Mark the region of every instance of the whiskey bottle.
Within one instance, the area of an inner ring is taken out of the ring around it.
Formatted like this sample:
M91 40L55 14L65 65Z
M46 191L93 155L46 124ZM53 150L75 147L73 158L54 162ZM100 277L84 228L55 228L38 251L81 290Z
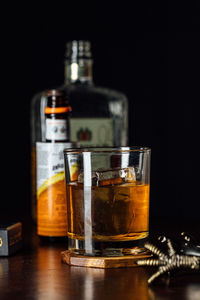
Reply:
M65 83L62 88L68 93L73 110L71 119L70 120L70 137L72 141L77 142L82 146L126 146L128 142L128 100L124 94L111 89L95 86L93 82L92 71L92 67L93 61L91 51L91 46L89 41L75 41L67 42L66 49L65 74Z
M35 140L32 140L33 143L32 154L35 159L32 162L32 169L35 180L33 180L33 190L36 190L33 194L33 210L35 211L37 206L37 234L42 237L55 238L66 237L67 232L66 215L66 196L64 178L64 170L63 149L73 145L69 141L69 116L71 109L68 100L62 91L58 90L50 90L43 94L40 101L36 100L33 104L33 108L35 108L35 113L32 114L32 129ZM41 120L38 125L37 120Z
M48 143L54 144L56 148L58 143L63 143L63 148L70 147L72 144L67 141L78 142L78 146L126 146L128 143L128 100L124 94L111 89L95 86L93 82L92 71L92 67L93 61L91 51L91 46L89 41L72 41L67 43L66 48L65 75L65 83L58 89L68 95L72 108L72 113L69 122L69 137L65 140L53 140L49 138L46 126L52 122L45 113L45 108L47 107L48 91L43 91L35 95L31 102L31 173L32 215L34 220L36 220L36 207L37 191L36 186L38 181L36 171L36 146L39 150L41 145L47 147ZM57 100L59 95L54 95ZM56 116L57 123L59 122Z

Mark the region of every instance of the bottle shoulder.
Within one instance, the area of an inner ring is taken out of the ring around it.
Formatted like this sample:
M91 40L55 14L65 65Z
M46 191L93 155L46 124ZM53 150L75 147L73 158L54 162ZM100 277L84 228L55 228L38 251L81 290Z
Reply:
M123 113L125 116L128 112L128 100L124 94L115 90L104 87L92 85L80 84L73 84L69 85L62 86L65 90L69 97L69 101L72 107L72 117L83 117L85 118L90 117L94 118L107 117L121 117Z
M87 96L89 100L91 97L94 102L95 100L96 99L100 99L100 98L105 101L105 100L110 101L121 101L128 102L128 100L126 96L123 92L117 91L117 90L106 87L93 85L89 84L73 84L69 85L64 85L63 87L67 92L68 93L70 98L76 95L77 97L82 95L83 97L86 96Z
M122 92L118 91L114 89L109 88L100 86L96 86L95 88L94 86L94 91L96 91L96 92L106 96L111 100L114 101L118 101L120 100L127 101L127 99L126 95Z

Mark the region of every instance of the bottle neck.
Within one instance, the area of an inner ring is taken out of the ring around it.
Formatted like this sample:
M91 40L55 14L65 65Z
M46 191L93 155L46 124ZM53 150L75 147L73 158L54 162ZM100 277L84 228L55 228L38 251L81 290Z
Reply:
M82 83L91 84L93 83L92 70L92 63L93 63L92 59L80 59L76 61L73 61L69 59L67 59L65 63L65 81L67 84L76 83Z

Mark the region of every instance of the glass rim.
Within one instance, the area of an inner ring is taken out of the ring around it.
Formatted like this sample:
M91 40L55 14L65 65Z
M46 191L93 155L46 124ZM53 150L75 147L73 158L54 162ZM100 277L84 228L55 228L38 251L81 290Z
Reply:
M151 150L152 149L148 147L136 146L117 147L109 147L105 146L107 147L88 147L66 148L63 150L64 154L72 154L91 153L124 153L141 152L150 152Z

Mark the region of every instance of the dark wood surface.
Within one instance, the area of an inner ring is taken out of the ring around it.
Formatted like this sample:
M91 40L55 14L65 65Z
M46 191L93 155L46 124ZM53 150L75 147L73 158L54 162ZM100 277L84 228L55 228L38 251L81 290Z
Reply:
M200 300L200 273L194 272L175 273L171 278L165 277L162 278L150 286L147 285L147 280L154 270L148 268L140 267L113 269L99 269L71 266L61 263L60 253L67 248L67 243L53 244L43 244L35 234L35 229L27 221L23 221L24 235L23 237L24 245L22 250L14 255L9 257L0 257L0 299L46 299L50 300L69 299L71 300L76 299L94 300L113 299L137 299L142 300L153 299ZM174 223L169 221L165 222L158 221L151 225L151 235L174 233L182 231L188 231L197 237L199 233L200 224L189 222L188 224L181 222Z

